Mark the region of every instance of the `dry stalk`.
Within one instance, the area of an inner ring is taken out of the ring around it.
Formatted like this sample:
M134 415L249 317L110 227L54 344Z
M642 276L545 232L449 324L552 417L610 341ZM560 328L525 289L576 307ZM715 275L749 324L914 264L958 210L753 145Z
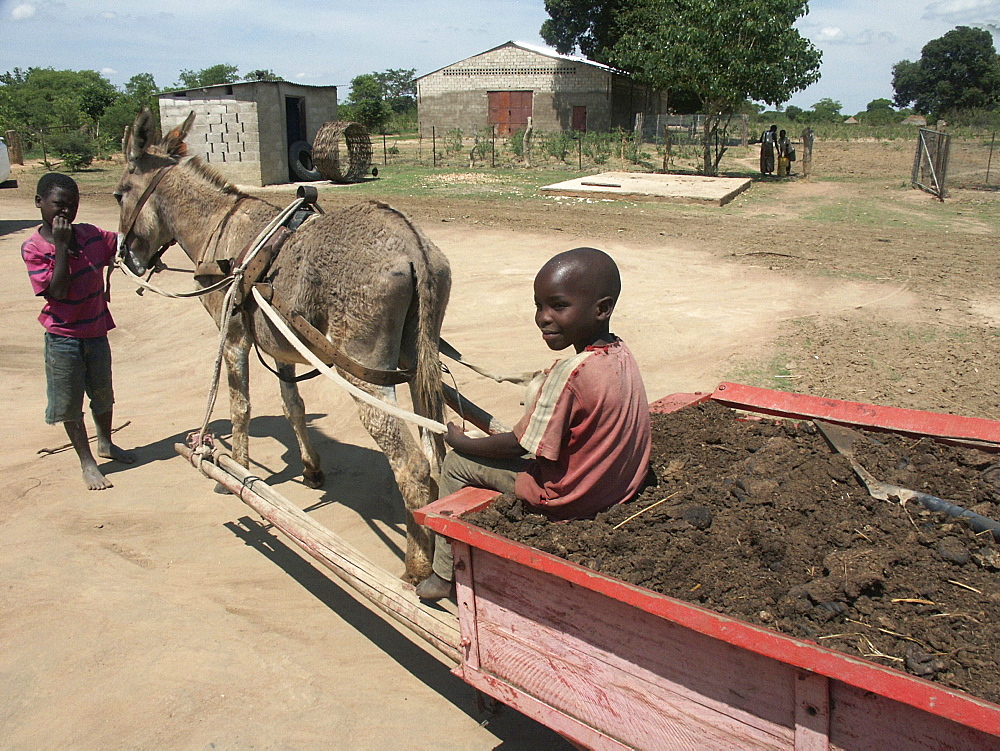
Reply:
M970 620L979 625L982 625L981 621L978 620L966 613L962 613L942 613L934 614L928 617L935 618L944 617L965 618Z
M902 603L921 604L933 606L937 606L935 602L929 600L916 598L895 598L890 600L891 603Z
M823 636L817 637L817 640L840 638L856 636L863 636L862 632L845 632L845 633L825 635Z
M870 537L869 537L857 529L855 529L855 533L862 538L866 540L870 543L874 544Z
M946 580L950 583L978 594L982 594L982 591L973 587L954 580Z
M677 495L681 491L675 491L675 492L660 500L642 509L624 520L613 527L612 528L613 531L618 529L625 524L633 519Z
M866 654L864 651L860 650L863 657L876 657L898 662L904 662L903 658L896 657L888 655L882 652L875 647L870 640L865 637L861 637L868 645L870 652Z

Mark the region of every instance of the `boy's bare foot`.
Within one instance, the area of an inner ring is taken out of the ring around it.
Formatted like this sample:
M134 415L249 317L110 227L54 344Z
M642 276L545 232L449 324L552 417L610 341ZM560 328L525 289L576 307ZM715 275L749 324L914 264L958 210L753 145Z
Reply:
M433 573L418 584L415 589L417 595L421 600L428 601L434 601L451 595L453 588L453 582L444 579L435 573Z
M122 449L111 443L109 448L98 448L98 457L112 459L127 464L131 464L136 461L136 457L133 452Z
M87 484L89 490L101 490L113 487L113 484L103 475L95 464L91 466L83 466L82 469L84 482Z

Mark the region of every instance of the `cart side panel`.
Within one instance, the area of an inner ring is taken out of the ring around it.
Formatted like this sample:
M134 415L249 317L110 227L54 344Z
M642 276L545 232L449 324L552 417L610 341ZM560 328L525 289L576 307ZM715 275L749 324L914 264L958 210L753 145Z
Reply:
M479 668L531 696L544 697L546 704L636 748L774 749L792 747L795 729L794 668L686 629L606 596L480 550L473 550Z
M925 749L937 751L967 751L972 748L981 751L1000 751L1000 738L919 709L889 697L866 691L839 681L830 680L831 725L830 734L831 749L848 749L852 751L884 751L888 749Z

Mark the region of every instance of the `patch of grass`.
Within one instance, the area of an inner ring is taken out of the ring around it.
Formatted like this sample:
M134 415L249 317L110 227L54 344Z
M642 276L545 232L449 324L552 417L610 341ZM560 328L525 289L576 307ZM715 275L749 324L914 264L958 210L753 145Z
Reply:
M723 376L722 380L745 384L750 386L785 391L794 391L794 374L787 368L788 357L784 351L780 349L777 353L766 359L749 360L736 364Z

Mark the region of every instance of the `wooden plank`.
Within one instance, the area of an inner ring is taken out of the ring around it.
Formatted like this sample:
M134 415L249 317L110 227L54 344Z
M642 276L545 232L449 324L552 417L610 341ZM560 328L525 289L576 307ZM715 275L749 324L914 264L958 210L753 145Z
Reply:
M793 670L787 666L670 624L614 600L480 551L474 551L480 668L611 737L638 748L791 748L793 733Z
M458 493L442 501L449 504L449 517L436 514L437 502L421 509L424 524L452 539L457 539L521 565L551 574L697 632L808 671L815 672L908 704L988 733L1000 735L1000 706L872 662L823 648L812 642L794 638L620 581L499 536L465 522L451 515L460 513L455 502L459 497ZM486 491L464 489L462 497L481 507Z
M915 436L929 436L959 440L964 439L999 444L995 446L976 446L985 450L1000 451L1000 422L983 418L968 417L822 398L808 395L780 392L731 383L721 383L711 396L712 400L735 408L746 409L772 415L826 420L856 426L893 431Z
M473 687L493 697L510 707L534 719L563 736L577 747L597 751L624 751L630 747L598 731L586 724L548 705L539 699L489 674L469 669L462 677Z
M460 662L458 621L450 613L422 606L411 586L381 569L336 535L324 527L230 458L224 455L218 457L221 467L199 457L183 444L175 444L175 450L205 474L223 485L295 543L381 611L422 638L440 652L455 662Z
M467 544L456 541L452 543L454 559L454 575L460 634L459 646L462 656L462 668L478 670L480 663L478 639L476 624L476 604L473 586L473 572L470 548Z
M915 708L890 697L867 691L836 681L831 681L829 695L831 711L830 730L830 748L857 751L885 751L889 749L904 749L911 751L1000 751L1000 737L973 728Z
M794 747L795 751L828 751L830 744L830 718L829 681L827 677L804 671L796 671L795 682L795 726Z

